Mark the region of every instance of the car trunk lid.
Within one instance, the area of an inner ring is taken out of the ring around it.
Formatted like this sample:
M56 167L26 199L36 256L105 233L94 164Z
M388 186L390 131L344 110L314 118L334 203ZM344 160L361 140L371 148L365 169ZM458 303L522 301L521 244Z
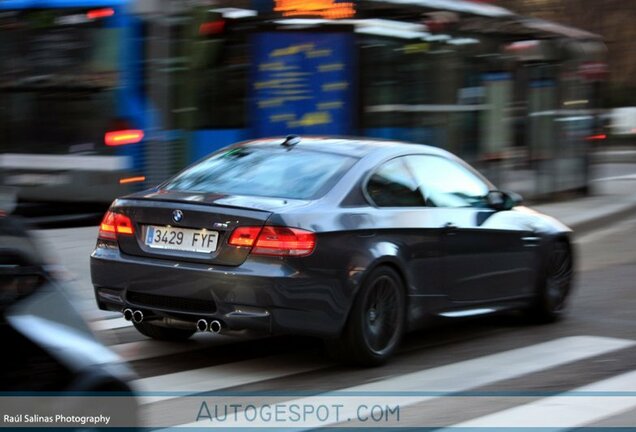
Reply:
M119 247L123 253L136 256L229 266L237 266L244 262L251 248L228 245L228 239L235 228L245 226L263 226L275 209L303 204L297 201L292 202L283 199L190 193L173 191L154 191L150 193L133 195L115 202L110 210L127 215L132 221L135 234L127 236L118 236Z

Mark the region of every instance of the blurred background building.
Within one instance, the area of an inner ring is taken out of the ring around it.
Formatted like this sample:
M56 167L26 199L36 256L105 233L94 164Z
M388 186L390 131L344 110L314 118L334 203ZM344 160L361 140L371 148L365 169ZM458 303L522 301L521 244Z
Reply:
M636 17L636 2L616 0L498 0L493 2L504 7L512 9L523 15L532 16L561 23L593 32L602 35L608 50L608 61L610 77L603 101L604 107L636 106L636 26L634 26L634 17Z
M634 59L629 53L633 28L629 26L631 2L560 0L502 0L498 3L461 0L319 0L309 1L283 0L4 0L0 2L0 177L3 184L18 190L23 208L33 202L66 203L106 203L124 192L156 184L193 161L232 142L261 136L300 135L358 135L417 142L446 148L486 171L497 185L538 199L566 191L586 192L589 186L589 149L606 141L608 118L606 107L631 105Z

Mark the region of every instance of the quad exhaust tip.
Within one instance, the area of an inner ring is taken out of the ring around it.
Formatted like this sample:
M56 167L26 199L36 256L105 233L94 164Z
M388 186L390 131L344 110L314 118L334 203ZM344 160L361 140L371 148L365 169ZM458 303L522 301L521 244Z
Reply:
M209 330L209 326L207 321L205 319L201 319L197 321L196 325L197 331L202 332L208 331Z
M219 320L214 320L208 323L208 321L204 319L197 320L196 327L197 331L202 332L209 331L216 334L220 333L222 329L222 324Z
M220 333L222 329L222 325L220 321L216 320L215 320L211 322L209 327L211 332L215 333L216 334Z
M123 311L123 316L126 321L132 321L133 317L133 312L132 310L128 308Z
M206 319L201 319L197 321L196 326L197 331L202 332L210 331L211 332L217 334L221 332L223 328L223 326L221 322L217 320L214 320L209 323ZM123 310L123 316L126 321L132 321L138 324L144 321L144 315L142 311L138 310L133 310L129 308Z
M123 316L126 321L132 321L136 323L140 323L143 321L144 317L143 313L139 310L137 310L133 311L132 309L128 308L124 310L123 311Z
M137 310L133 312L132 318L134 322L138 324L142 322L144 318L144 317L143 313L139 310Z

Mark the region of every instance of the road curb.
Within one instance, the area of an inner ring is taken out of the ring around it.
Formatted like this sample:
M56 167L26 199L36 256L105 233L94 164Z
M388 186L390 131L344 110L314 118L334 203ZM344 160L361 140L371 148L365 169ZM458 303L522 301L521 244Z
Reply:
M576 235L586 234L597 229L603 228L604 225L619 221L633 214L636 214L636 202L633 202L615 211L592 218L567 225L572 229Z
M591 159L593 164L621 163L636 163L636 150L618 150L614 151L601 151L592 153Z

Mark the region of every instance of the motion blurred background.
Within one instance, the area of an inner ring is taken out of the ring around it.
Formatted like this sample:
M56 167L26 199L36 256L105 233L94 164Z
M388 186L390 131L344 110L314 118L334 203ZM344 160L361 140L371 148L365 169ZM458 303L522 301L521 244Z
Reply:
M0 0L0 223L0 292L0 318L6 320L5 306L18 302L17 322L3 327L13 369L4 369L11 390L122 390L203 392L218 389L328 391L377 381L378 389L400 390L401 373L424 371L422 389L432 382L445 391L472 381L475 370L510 370L520 362L504 353L527 347L527 358L548 368L487 389L531 389L566 391L631 370L623 390L633 384L636 250L632 233L636 227L636 29L634 0L230 0ZM499 188L521 193L533 206L574 228L580 257L574 312L559 326L526 328L497 317L408 336L394 364L373 371L342 369L327 363L316 341L285 338L238 342L228 337L197 338L185 344L161 344L141 337L118 313L97 310L88 263L101 217L115 197L156 185L198 159L238 140L287 134L365 136L433 145L452 151L486 174ZM496 410L473 400L441 410L436 404L409 420L419 428L425 411L432 425L448 425ZM164 427L167 413L180 416L170 424L192 422L189 409L146 398L142 418ZM38 256L23 276L23 285L14 282L15 256ZM58 326L72 319L81 325L81 340L59 332ZM450 364L463 372L440 383L435 367ZM583 425L600 412L583 407L574 416ZM634 406L618 422L599 425L636 425ZM55 324L44 329L29 322L39 315ZM15 213L29 221L19 229L11 216L16 195ZM64 292L76 308L49 300ZM118 356L103 355L95 341L108 345ZM616 355L600 341L627 348ZM477 358L481 366L464 368L462 361ZM558 347L546 357L543 342ZM137 415L137 404L127 404L131 418ZM490 355L502 352L499 368ZM569 358L570 350L586 355ZM59 361L59 352L71 353Z
M511 0L489 1L442 0L384 1L204 0L0 0L0 183L18 195L17 213L28 217L39 227L94 223L116 196L155 185L202 156L238 140L288 134L368 136L424 143L449 149L484 171L498 187L519 192L532 201L559 199L573 194L590 194L594 162L620 157L633 146L636 133L636 30L632 24L636 3L617 0Z
M602 101L602 108L612 108L636 105L636 37L636 29L633 25L633 19L636 14L636 3L616 0L501 0L494 3L516 11L521 14L553 21L590 31L602 36L608 51L608 65L609 73L606 87Z

